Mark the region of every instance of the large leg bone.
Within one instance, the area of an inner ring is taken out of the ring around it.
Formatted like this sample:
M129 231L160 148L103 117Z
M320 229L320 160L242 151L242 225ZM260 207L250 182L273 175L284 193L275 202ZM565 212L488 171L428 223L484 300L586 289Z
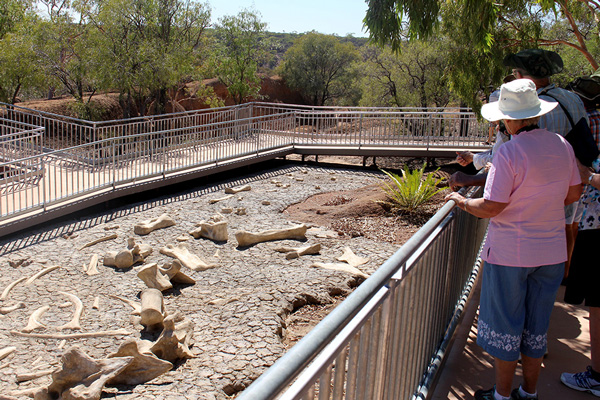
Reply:
M194 326L192 322L180 316L178 312L175 314L167 317L164 321L164 328L159 337L152 347L151 350L158 358L172 362L181 359L193 358L193 354L188 347L191 343Z
M46 274L59 268L61 267L59 266L51 266L53 267L48 267L40 271L31 277L26 281L25 285L30 285L37 279Z
M5 288L0 296L0 300L5 300L8 296L9 292L18 284L23 281L27 279L27 277L23 277L21 278L20 278L10 284Z
M189 232L195 239L201 238L201 237L205 238L219 242L225 242L228 240L227 221L214 222L208 221L201 221L198 228Z
M289 260L292 259L297 258L303 255L309 255L319 254L321 248L321 244L317 244L313 245L296 248L288 247L285 246L276 248L275 250L282 253L287 253L285 258Z
M166 214L160 215L160 217L144 221L141 223L134 226L134 233L140 235L146 235L155 230L172 226L177 224L174 220Z
M115 233L112 234L95 240L94 240L85 244L81 247L80 246L79 250L83 250L85 248L95 245L95 244L114 239L115 239L119 236Z
M225 189L225 193L228 194L236 194L240 192L246 191L250 191L251 190L251 186L249 185L243 185L245 186L237 187L238 188L229 187Z
M25 303L21 302L18 302L17 304L11 306L1 307L0 308L0 314L5 315L9 313L18 309L25 308Z
M77 333L67 334L47 334L27 333L16 331L10 331L11 334L17 336L34 338L49 339L55 339L59 340L68 339L95 338L99 337L114 336L124 336L131 335L131 332L125 329L119 329L117 330L100 331L92 332Z
M155 328L162 325L164 318L164 311L163 296L160 290L153 288L148 288L143 290L141 296L141 324L151 329Z
M355 267L366 263L369 262L369 258L358 257L360 256L355 255L349 247L345 247L344 252L341 257L337 257L337 260L340 261L346 262L352 266Z
M220 198L212 199L209 200L209 204L214 204L218 202L227 200L233 197L235 197L231 194Z
M67 329L80 330L81 328L80 323L80 319L84 309L82 301L76 296L72 294L60 291L60 293L68 297L75 307L74 315L71 321L57 328L59 330Z
M49 308L49 306L42 306L34 311L29 318L28 323L21 331L25 333L29 333L36 329L41 328L45 328L46 326L40 322L39 323L39 319Z
M303 224L289 228L268 230L257 233L253 233L244 231L238 231L235 235L240 247L250 246L259 243L267 241L288 239L299 240L305 240L306 236L307 226Z
M135 385L147 382L170 370L173 366L170 362L160 359L153 354L150 350L153 342L145 341L140 341L133 339L128 339L122 343L117 352L108 356L108 358L123 357L133 357L132 362L119 374L106 383L110 385Z
M335 263L324 263L316 262L311 265L311 267L316 267L346 272L364 278L368 278L368 275L364 273L357 268L347 264Z
M176 246L170 244L165 247L160 249L160 253L164 254L171 257L176 258L182 265L187 267L195 271L203 271L208 269L217 267L217 264L207 264L201 259L197 256L189 252L188 248L182 243Z
M169 279L167 275L162 273L159 269L157 263L151 263L141 266L137 271L137 276L146 284L148 288L153 288L157 289L161 291L167 290L172 288L173 286Z

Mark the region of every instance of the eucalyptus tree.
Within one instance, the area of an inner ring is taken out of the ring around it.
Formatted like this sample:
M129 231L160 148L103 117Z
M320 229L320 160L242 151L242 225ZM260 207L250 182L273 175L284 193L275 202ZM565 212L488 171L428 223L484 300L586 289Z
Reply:
M352 82L356 77L357 70L353 68L354 64L359 58L358 52L351 42L341 43L337 37L314 32L310 32L297 38L292 46L286 51L281 69L282 75L290 87L299 90L308 104L320 106L331 103L348 95L348 91L352 89Z

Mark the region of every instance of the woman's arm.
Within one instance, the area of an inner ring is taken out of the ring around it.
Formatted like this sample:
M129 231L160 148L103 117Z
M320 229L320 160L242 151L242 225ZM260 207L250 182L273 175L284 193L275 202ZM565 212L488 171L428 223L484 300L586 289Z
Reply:
M474 199L467 199L457 193L448 194L445 199L454 201L458 207L480 218L491 218L497 216L509 203L503 203L487 200L482 198Z
M577 201L578 201L581 196L582 192L583 189L581 184L577 184L579 185L570 186L566 197L564 203L566 205L568 205Z

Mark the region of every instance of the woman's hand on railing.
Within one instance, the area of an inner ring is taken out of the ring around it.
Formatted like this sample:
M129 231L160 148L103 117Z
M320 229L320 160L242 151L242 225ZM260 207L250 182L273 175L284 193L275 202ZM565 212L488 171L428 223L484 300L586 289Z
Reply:
M448 181L448 185L454 192L458 191L461 187L474 186L484 186L487 174L469 175L459 171L451 175Z

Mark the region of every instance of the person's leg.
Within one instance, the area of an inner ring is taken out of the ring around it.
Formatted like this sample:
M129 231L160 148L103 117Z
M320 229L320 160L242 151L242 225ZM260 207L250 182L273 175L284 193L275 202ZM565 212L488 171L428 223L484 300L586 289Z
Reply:
M523 382L522 387L525 392L533 394L536 393L537 384L541 370L541 366L543 358L544 357L536 358L529 357L523 354L521 360L523 372Z
M567 260L565 263L565 267L564 278L568 277L568 272L570 268L570 265L574 247L575 243L575 235L577 231L576 224L569 224L565 225L565 231L567 242Z
M600 372L600 307L590 307L590 319L589 323L590 329L591 351L591 361L592 369L597 372Z
M517 363L517 361L505 361L495 357L494 362L495 375L496 389L497 393L505 397L510 397L514 375Z

